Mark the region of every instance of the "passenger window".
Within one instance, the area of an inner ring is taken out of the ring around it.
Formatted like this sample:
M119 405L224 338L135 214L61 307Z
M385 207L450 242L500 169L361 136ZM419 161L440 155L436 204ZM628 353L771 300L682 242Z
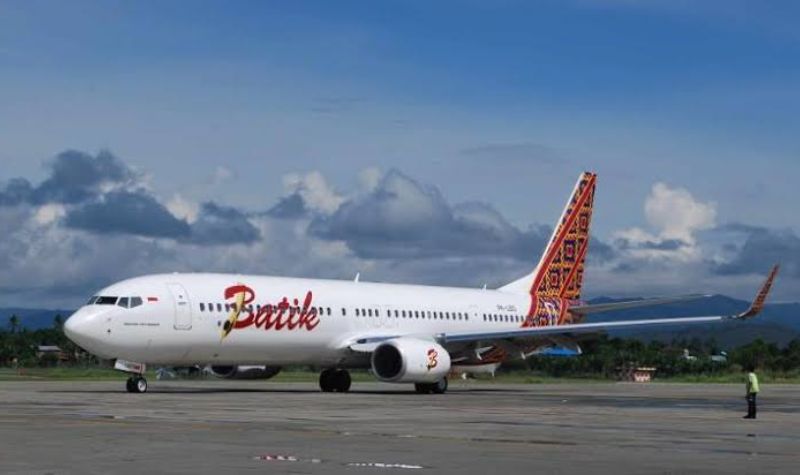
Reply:
M220 312L222 311L222 305L219 303L217 303L217 311Z
M199 306L201 312L204 312L205 310L205 305L204 303L200 303Z
M128 308L129 304L129 298L127 297L122 297L118 300L117 304L119 307Z
M355 309L355 314L357 317L360 316L360 313L358 308Z
M346 310L345 308L341 308L341 312L342 316L346 316Z
M129 308L134 308L142 305L143 301L141 297L132 297L130 300Z

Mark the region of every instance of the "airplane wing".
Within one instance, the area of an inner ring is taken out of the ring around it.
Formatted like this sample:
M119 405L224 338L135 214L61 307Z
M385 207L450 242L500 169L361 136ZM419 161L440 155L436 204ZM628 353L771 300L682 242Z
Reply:
M614 329L623 329L643 327L681 325L718 322L729 320L745 320L754 317L760 313L780 266L775 265L750 306L747 310L738 314L676 318L668 318L571 324L528 328L506 331L441 334L437 338L442 344L458 342L502 340L531 338L548 335L589 333Z
M750 319L756 316L763 309L764 303L779 269L776 264L772 270L748 309L738 314L674 318L663 318L636 320L599 322L558 325L498 331L482 332L442 333L434 336L434 339L443 345L451 343L483 341L484 342L510 342L516 340L523 340L546 336L566 334L572 335L601 332L606 330L683 325ZM392 336L382 335L378 336L360 338L350 344L350 349L359 352L370 352L382 342L399 336ZM649 299L647 304L652 304L655 299ZM660 300L676 301L675 298ZM689 296L682 297L685 301ZM639 303L644 301L633 301Z
M568 307L571 313L583 315L618 310L675 303L688 301L711 297L711 295L701 294L693 294L688 295L660 298L654 298L596 304L577 305Z

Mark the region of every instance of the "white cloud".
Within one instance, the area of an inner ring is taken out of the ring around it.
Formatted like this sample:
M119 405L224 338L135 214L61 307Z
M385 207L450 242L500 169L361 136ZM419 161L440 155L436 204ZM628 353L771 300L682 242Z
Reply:
M302 197L307 207L313 211L325 214L330 214L336 211L345 200L345 198L337 193L333 189L327 182L323 175L317 171L313 171L304 175L298 174L289 174L283 177L284 188L290 193L297 193Z
M259 230L258 239L240 241L237 245L209 246L154 235L104 234L64 226L62 218L74 205L36 206L26 202L0 207L0 228L6 230L0 238L0 296L6 305L73 307L81 302L91 291L127 277L157 272L206 271L349 279L361 270L363 280L449 285L499 286L529 271L550 233L540 229L524 232L509 224L502 214L484 203L450 205L434 186L418 183L394 170L380 176L378 187L365 191L379 174L371 168L357 187L339 195L319 172L289 175L284 180L289 195L297 193L314 213L277 217L267 214L245 215L239 212L230 220L239 224L245 219ZM635 296L686 292L699 289L749 296L761 275L754 277L749 269L759 269L762 254L796 256L797 237L765 236L766 231L739 225L734 236L723 235L716 244L708 237L721 229L698 233L716 225L716 205L697 200L688 190L655 183L643 206L648 225L619 231L615 250L598 240L590 253L587 275L587 297L603 294ZM165 205L176 218L203 224L205 215L224 217L238 210L216 205L210 210L176 193ZM752 242L728 250L729 267L717 269L708 260L715 249L741 241L749 235ZM611 258L596 260L600 246L608 247ZM312 232L313 223L328 225L328 233ZM783 284L784 294L791 294L798 286Z
M37 209L34 215L34 219L38 225L49 225L62 218L66 215L66 207L60 204L54 203L52 204L47 204L42 206Z
M656 183L653 188L645 203L645 217L651 225L661 230L660 236L664 239L679 239L689 243L694 243L694 235L697 231L714 228L716 217L716 204L712 202L704 203L696 200L687 189L677 188L672 189L663 183Z
M644 204L644 212L648 223L656 232L652 232L641 228L634 228L618 231L614 236L621 242L623 250L632 257L661 260L695 261L703 257L696 238L696 232L713 228L716 224L716 204L712 202L706 203L696 200L688 190L681 188L671 188L663 183L655 183Z
M383 176L381 170L376 167L369 167L360 171L358 178L359 178L359 182L364 190L368 192L373 191L379 184Z
M194 223L197 219L201 207L195 202L188 200L178 193L176 193L166 204L167 209L177 218L186 220L190 224Z

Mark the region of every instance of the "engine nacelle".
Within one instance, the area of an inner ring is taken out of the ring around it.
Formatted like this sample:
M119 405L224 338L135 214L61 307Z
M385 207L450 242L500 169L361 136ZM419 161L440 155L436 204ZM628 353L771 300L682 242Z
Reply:
M210 366L210 371L215 377L227 379L268 379L273 377L279 373L282 367L258 366Z
M432 341L409 337L400 337L381 343L372 353L371 362L372 370L378 379L385 382L398 382L431 383L441 380L449 373L451 366L450 354L440 345Z

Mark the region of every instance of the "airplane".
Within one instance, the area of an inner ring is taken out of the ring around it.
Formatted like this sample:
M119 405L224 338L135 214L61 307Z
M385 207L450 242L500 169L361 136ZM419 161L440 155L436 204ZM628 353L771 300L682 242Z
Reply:
M595 313L685 301L705 296L689 295L611 303L590 304L581 300L584 267L588 248L597 174L585 171L579 177L538 265L528 275L494 290L364 282L359 278L349 281L212 273L179 273L142 276L121 281L99 291L64 323L65 334L76 344L102 358L115 360L115 369L131 374L125 388L132 393L147 392L146 365L209 367L216 376L227 378L270 378L286 365L311 365L322 368L318 384L323 392L347 392L351 385L350 369L368 368L380 382L413 383L417 393L445 393L450 372L484 371L512 358L526 358L542 348L558 346L580 353L579 339L613 329L720 322L749 319L760 313L779 268L774 266L750 307L741 314L584 323L585 316Z

